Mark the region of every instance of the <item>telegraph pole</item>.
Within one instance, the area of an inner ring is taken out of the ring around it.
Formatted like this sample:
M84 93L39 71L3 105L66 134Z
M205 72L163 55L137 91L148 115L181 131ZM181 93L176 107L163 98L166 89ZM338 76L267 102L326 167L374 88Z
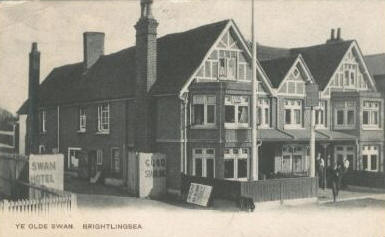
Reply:
M252 44L252 90L251 113L251 123L252 132L251 137L252 141L250 165L250 169L249 180L254 181L258 180L258 157L257 134L257 92L258 88L256 63L257 61L257 49L255 35L255 7L254 0L252 0L252 20L251 24Z

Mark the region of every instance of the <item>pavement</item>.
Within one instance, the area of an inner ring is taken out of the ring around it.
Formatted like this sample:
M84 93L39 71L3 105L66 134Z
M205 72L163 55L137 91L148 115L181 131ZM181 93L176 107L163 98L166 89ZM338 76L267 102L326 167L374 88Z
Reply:
M385 189L380 189L363 187L355 186L348 186L348 187L342 190L340 190L338 196L337 201L344 201L353 200L364 199L368 198L381 199L385 197ZM321 187L318 191L318 202L321 204L333 202L333 198L332 191L331 189L323 189Z

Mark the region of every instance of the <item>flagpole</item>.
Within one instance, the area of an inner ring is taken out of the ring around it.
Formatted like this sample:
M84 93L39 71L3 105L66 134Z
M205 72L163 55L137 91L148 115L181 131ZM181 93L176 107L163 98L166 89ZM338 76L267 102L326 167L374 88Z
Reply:
M257 75L257 69L256 65L257 59L257 51L255 35L255 7L254 0L252 0L252 20L251 24L252 44L252 90L251 113L252 137L251 135L252 143L251 152L250 167L250 171L249 180L252 181L258 180L258 158L257 135L257 92L258 88Z

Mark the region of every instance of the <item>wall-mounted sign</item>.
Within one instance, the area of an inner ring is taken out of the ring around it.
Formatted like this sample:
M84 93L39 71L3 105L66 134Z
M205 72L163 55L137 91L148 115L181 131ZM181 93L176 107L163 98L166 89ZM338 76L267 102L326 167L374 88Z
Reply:
M64 158L63 154L46 154L42 155L29 155L29 183L40 185L58 190L64 190ZM33 196L36 192L31 187L30 194Z
M167 189L166 188L166 158L164 154L156 153L138 153L137 155L139 170L139 197L150 197L157 198L162 196L166 194Z
M187 202L190 203L199 205L203 206L207 206L212 190L212 186L204 185L195 183L191 183L187 199Z

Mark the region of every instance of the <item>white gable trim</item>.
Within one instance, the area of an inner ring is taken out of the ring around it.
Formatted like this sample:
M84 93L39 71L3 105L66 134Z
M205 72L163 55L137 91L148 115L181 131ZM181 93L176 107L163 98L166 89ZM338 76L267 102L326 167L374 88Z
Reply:
M233 20L229 20L228 24L226 26L215 41L206 54L199 66L195 69L193 73L187 81L182 88L179 93L179 97L182 98L183 94L186 92L188 92L188 88L196 76L199 70L207 60L213 51L216 50L216 47L226 33L232 28L236 34L237 38L241 43L242 47L248 58L251 63L251 54L243 37L236 26L236 25ZM270 82L267 78L267 75L266 75L258 61L257 62L257 68L258 72L262 75L262 80L266 86L264 87L273 95L275 94L274 91L271 86Z
M363 65L364 69L363 75L368 77L368 80L371 84L372 88L376 91L377 91L374 81L370 74L368 70L365 62L363 59L361 51L356 41L353 41L349 47L346 51L332 75L329 79L329 80L327 84L323 90L321 94L323 98L329 98L330 96L330 92L328 96L325 96L323 95L330 86L331 82L332 84L332 79L334 79L336 74L343 63L349 52L355 47L359 57L359 63Z
M296 59L293 63L290 68L286 73L286 74L277 89L277 94L284 95L288 95L288 93L280 93L278 92L282 87L287 80L288 80L289 76L293 71L298 63L302 66L302 68L309 79L314 83L314 79L302 56L299 54Z

